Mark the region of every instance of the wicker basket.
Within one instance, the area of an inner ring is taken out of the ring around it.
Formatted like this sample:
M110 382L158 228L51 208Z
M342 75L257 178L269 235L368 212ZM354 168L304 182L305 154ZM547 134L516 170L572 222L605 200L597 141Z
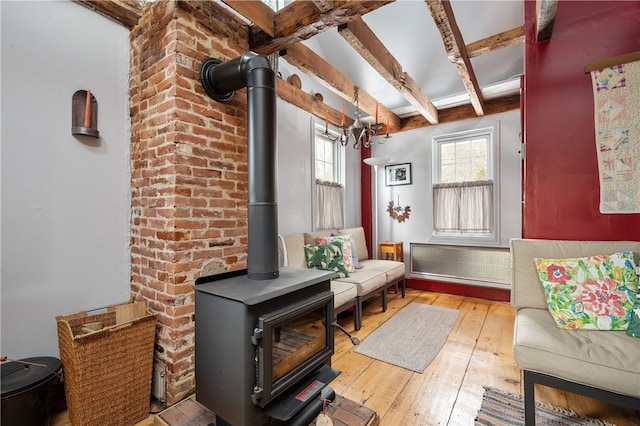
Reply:
M131 425L147 418L149 414L156 316L146 309L143 303L124 303L106 308L100 313L90 315L86 312L56 317L58 333L60 355L63 366L65 391L69 416L73 425Z

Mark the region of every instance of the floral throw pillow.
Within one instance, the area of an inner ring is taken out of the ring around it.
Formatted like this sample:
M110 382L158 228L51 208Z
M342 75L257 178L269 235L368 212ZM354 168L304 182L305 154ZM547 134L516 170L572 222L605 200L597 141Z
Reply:
M359 261L359 259L357 255L357 250L355 240L353 234L332 234L332 236L341 236L348 237L351 245L351 257L353 266L355 270L364 268L363 267L363 266Z
M626 330L631 316L632 309L638 286L633 255L632 251L580 258L558 259L535 259L538 276L544 288L549 310L558 327L564 329L612 330Z
M304 248L306 261L308 268L333 271L337 272L340 277L349 277L349 270L345 267L341 244L338 242L331 242L326 244L320 244L316 246L305 244Z
M633 308L631 312L631 318L630 318L627 330L627 334L631 336L640 338L640 287L639 292L636 296L634 300L635 302Z
M353 253L350 236L348 235L336 235L328 237L317 237L317 244L325 244L333 242L339 243L342 248L343 257L345 266L350 273L355 271L355 267L353 261L352 253Z

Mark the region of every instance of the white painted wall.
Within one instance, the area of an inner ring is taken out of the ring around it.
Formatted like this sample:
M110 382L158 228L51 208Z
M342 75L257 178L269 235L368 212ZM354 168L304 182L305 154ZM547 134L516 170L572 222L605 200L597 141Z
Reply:
M129 298L130 274L129 226L130 206L128 86L129 46L127 29L71 1L40 1L36 2L2 1L0 5L1 33L1 164L1 243L0 252L1 330L0 353L13 358L58 354L55 316L122 302ZM407 257L409 241L428 242L425 224L431 214L425 198L429 187L431 136L491 125L499 119L501 139L501 183L508 195L501 198L502 215L510 218L502 232L502 244L520 234L520 163L518 157L519 111L394 134L388 144L374 146L372 154L390 156L393 162L413 162L413 186L385 187L383 173L379 177L379 239L404 240ZM279 234L312 231L312 169L311 118L309 114L278 99L278 178ZM71 135L71 97L76 90L91 88L99 103L99 140ZM345 151L346 201L346 227L359 226L361 222L360 189L360 152L348 147ZM386 207L389 200L396 200L399 194L401 206L412 205L412 215L407 222L399 224L387 216Z
M278 99L277 104L277 136L278 166L277 170L278 186L278 232L282 235L303 232L309 232L314 229L312 199L315 182L313 175L312 127L314 118L308 113L290 104ZM360 194L360 152L350 148L344 148L345 156L344 172L345 180L345 227L352 227L361 225Z
M432 207L427 197L431 188L432 159L431 155L432 137L452 133L481 128L490 127L497 123L499 127L500 148L499 153L500 171L499 182L501 190L500 203L500 213L502 220L499 246L508 247L509 239L521 236L521 186L520 171L521 164L519 152L520 110L515 110L504 113L478 118L431 126L415 130L393 134L391 139L383 145L376 144L372 148L372 156L385 156L391 159L390 164L407 162L412 164L412 185L385 186L384 167L380 167L378 178L378 222L379 241L404 241L405 263L409 264L409 246L410 242L429 243L431 238L429 224L432 217ZM411 213L409 219L400 223L390 217L386 210L390 200L398 205L398 198L402 207L411 206Z
M0 5L1 25L1 313L1 353L12 358L35 356L59 356L55 317L129 300L130 280L129 222L130 218L130 180L129 163L130 123L128 109L129 35L126 28L72 1L1 1ZM71 101L74 91L89 88L98 100L100 139L71 135Z
M521 236L521 163L519 153L520 113L518 109L509 112L393 134L391 139L383 145L373 144L371 156L385 156L391 158L390 163L412 162L413 185L386 187L384 176L384 166L379 168L378 183L378 225L379 241L390 240L404 242L406 264L409 265L409 244L413 242L428 243L430 239L428 224L432 215L431 204L427 197L431 187L431 145L433 136L498 125L500 150L499 154L501 195L500 200L500 213L502 220L499 246L508 247L509 239ZM313 188L312 169L311 120L309 114L292 105L278 99L278 191L279 233L283 235L312 230L312 192ZM360 185L360 151L347 146L345 167L346 183L346 227L361 226ZM401 207L411 206L411 215L407 221L400 223L392 219L386 211L389 201L398 202L399 195Z

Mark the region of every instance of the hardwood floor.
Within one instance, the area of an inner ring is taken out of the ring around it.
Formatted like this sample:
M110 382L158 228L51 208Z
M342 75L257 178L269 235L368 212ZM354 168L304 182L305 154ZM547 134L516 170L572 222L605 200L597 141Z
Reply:
M374 298L365 306L362 330L353 333L353 318L349 314L339 319L340 324L362 340L380 325L409 303L416 302L460 310L458 319L443 348L426 370L422 374L384 363L354 352L355 348L347 336L340 332L335 333L335 353L332 359L333 367L343 372L330 384L336 393L377 411L382 426L409 425L434 426L439 425L460 426L473 425L475 416L481 404L484 385L519 394L523 392L521 373L513 361L512 350L513 327L515 311L508 303L408 289L405 299L390 292L387 312L381 312L380 301ZM570 409L580 414L605 420L618 426L640 425L640 413L591 399L540 386L536 386L536 399L544 403ZM52 426L70 426L67 413L58 413L52 420ZM147 426L164 424L157 417L151 416L136 426Z
M515 310L508 303L408 289L405 300L391 293L387 311L383 313L375 299L364 310L363 328L354 334L362 340L376 328L409 303L416 302L457 309L461 311L458 320L439 354L422 374L384 363L354 352L354 347L344 334L336 332L336 352L333 358L333 367L343 372L330 384L336 393L360 403L376 411L381 419L380 425L447 425L454 426L473 425L475 416L481 404L484 386L491 386L521 395L523 391L521 372L513 360L512 345ZM570 409L580 414L599 418L620 426L640 425L640 413L591 399L541 386L536 386L536 399L544 403ZM352 317L346 317L339 322L349 331L353 331Z

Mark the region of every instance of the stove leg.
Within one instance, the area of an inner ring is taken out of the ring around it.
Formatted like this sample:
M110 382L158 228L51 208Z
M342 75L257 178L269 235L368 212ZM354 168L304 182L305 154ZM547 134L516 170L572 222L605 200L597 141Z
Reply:
M233 426L229 423L228 423L221 418L216 416L216 418L215 422L211 423L210 423L206 426Z

